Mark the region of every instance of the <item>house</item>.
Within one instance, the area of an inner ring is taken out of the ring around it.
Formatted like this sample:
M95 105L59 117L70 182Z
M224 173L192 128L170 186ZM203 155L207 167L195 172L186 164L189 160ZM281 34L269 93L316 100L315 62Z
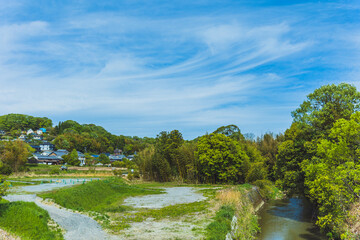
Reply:
M121 154L122 155L111 155L109 156L110 162L120 161L124 160L122 159L127 157L126 156Z
M62 162L62 158L58 156L45 156L41 154L37 153L34 153L32 158L30 159L29 160L30 163L46 164L49 165L57 165L61 163Z
M114 155L121 155L122 154L122 150L118 149L115 149L114 151Z
M131 161L134 159L134 155L128 155L126 158Z
M19 140L24 141L26 140L26 136L23 134L21 134L18 138Z
M38 135L42 135L43 133L43 131L39 129L40 130L36 130L35 133Z
M57 156L60 156L61 157L68 154L69 152L67 150L63 149L59 149L56 151L54 151L51 153Z
M55 145L48 142L44 142L40 144L39 144L41 151L46 151L51 150L51 151L55 149Z
M34 140L43 140L43 136L38 134L34 134L33 137Z
M33 134L35 132L31 129L27 130L26 134L29 135L29 134Z
M46 133L47 130L45 128L41 128L38 130L40 130L44 133Z
M77 150L78 156L79 161L80 159L80 166L84 166L86 164L85 161L85 155L82 153L78 151Z

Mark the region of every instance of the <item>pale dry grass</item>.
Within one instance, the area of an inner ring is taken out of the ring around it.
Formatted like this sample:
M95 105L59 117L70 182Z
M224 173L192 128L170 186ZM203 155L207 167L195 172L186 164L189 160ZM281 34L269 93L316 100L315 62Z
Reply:
M360 201L355 203L351 206L349 213L350 217L347 222L347 229L357 240L360 236ZM357 236L358 238L356 238Z
M232 188L222 189L217 192L215 198L212 203L212 207L211 211L215 212L219 210L221 206L228 205L235 207L236 211L235 210L235 215L237 218L237 225L232 234L234 235L236 239L247 240L255 239L255 235L257 230L257 219L255 215L255 211L253 205L248 196L248 191L252 191L250 190L241 191L233 186Z
M232 188L227 188L229 189L224 189L217 192L216 195L215 199L217 200L219 207L223 205L232 205L237 207L235 208L241 207L243 204L243 197L241 192L237 190Z

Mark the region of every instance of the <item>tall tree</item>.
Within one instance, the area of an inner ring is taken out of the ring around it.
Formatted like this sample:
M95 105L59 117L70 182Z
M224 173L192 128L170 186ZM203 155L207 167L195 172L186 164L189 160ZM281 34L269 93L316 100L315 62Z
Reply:
M9 165L12 169L13 171L17 172L22 168L20 167L24 166L27 161L27 160L30 155L30 146L25 143L22 141L11 141L5 143L2 150L0 151L2 152L0 157L3 163Z
M69 154L65 155L62 157L67 164L75 166L79 166L81 162L80 162L77 151L75 150L77 149L73 149Z
M205 135L198 140L197 147L195 154L198 162L199 174L200 180L204 182L218 183L223 182L231 182L238 183L244 181L250 164L249 159L245 152L241 148L238 142L222 134L213 133L209 135Z
M333 84L323 86L308 95L306 100L301 104L299 108L292 112L292 114L294 121L308 126L314 134L325 134L339 118L349 119L354 112L360 110L360 94L354 86L346 83L342 83L338 85Z

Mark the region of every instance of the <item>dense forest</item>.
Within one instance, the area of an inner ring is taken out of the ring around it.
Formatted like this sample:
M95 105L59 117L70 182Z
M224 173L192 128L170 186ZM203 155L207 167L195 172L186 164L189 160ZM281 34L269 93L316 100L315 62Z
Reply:
M93 124L82 124L69 120L52 127L52 120L17 114L11 114L0 117L0 129L11 133L32 128L47 127L46 139L53 142L57 148L97 153L112 152L117 148L129 154L137 152L134 162L138 171L143 179L163 182L176 181L193 183L230 184L250 183L259 186L264 193L274 184L289 195L301 195L310 199L317 209L317 225L332 239L351 239L353 233L350 228L353 223L353 214L359 214L357 209L353 207L359 204L360 190L360 94L354 86L344 83L337 85L325 85L308 95L304 102L292 112L293 121L290 127L282 134L267 133L255 139L242 134L238 126L234 125L222 126L212 133L204 135L192 140L184 140L181 133L177 130L160 132L156 138L144 138L120 136L113 135L101 127ZM11 148L4 143L0 150L2 162L10 164L11 154L25 155L32 150L21 151L22 146L18 145L16 151L11 152Z

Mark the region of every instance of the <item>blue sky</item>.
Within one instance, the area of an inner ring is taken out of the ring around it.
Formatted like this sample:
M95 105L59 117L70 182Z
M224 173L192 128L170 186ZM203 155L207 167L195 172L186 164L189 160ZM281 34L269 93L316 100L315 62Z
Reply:
M84 123L95 123L115 134L155 137L160 131L176 129L181 131L185 139L191 139L212 131L222 125L237 124L244 133L264 134L269 131L282 132L292 124L291 111L295 110L308 94L323 84L348 82L360 88L360 1L249 1L215 1L149 1L88 1L60 1L50 0L36 1L0 0L0 114L19 113L50 117L55 123L69 119Z

